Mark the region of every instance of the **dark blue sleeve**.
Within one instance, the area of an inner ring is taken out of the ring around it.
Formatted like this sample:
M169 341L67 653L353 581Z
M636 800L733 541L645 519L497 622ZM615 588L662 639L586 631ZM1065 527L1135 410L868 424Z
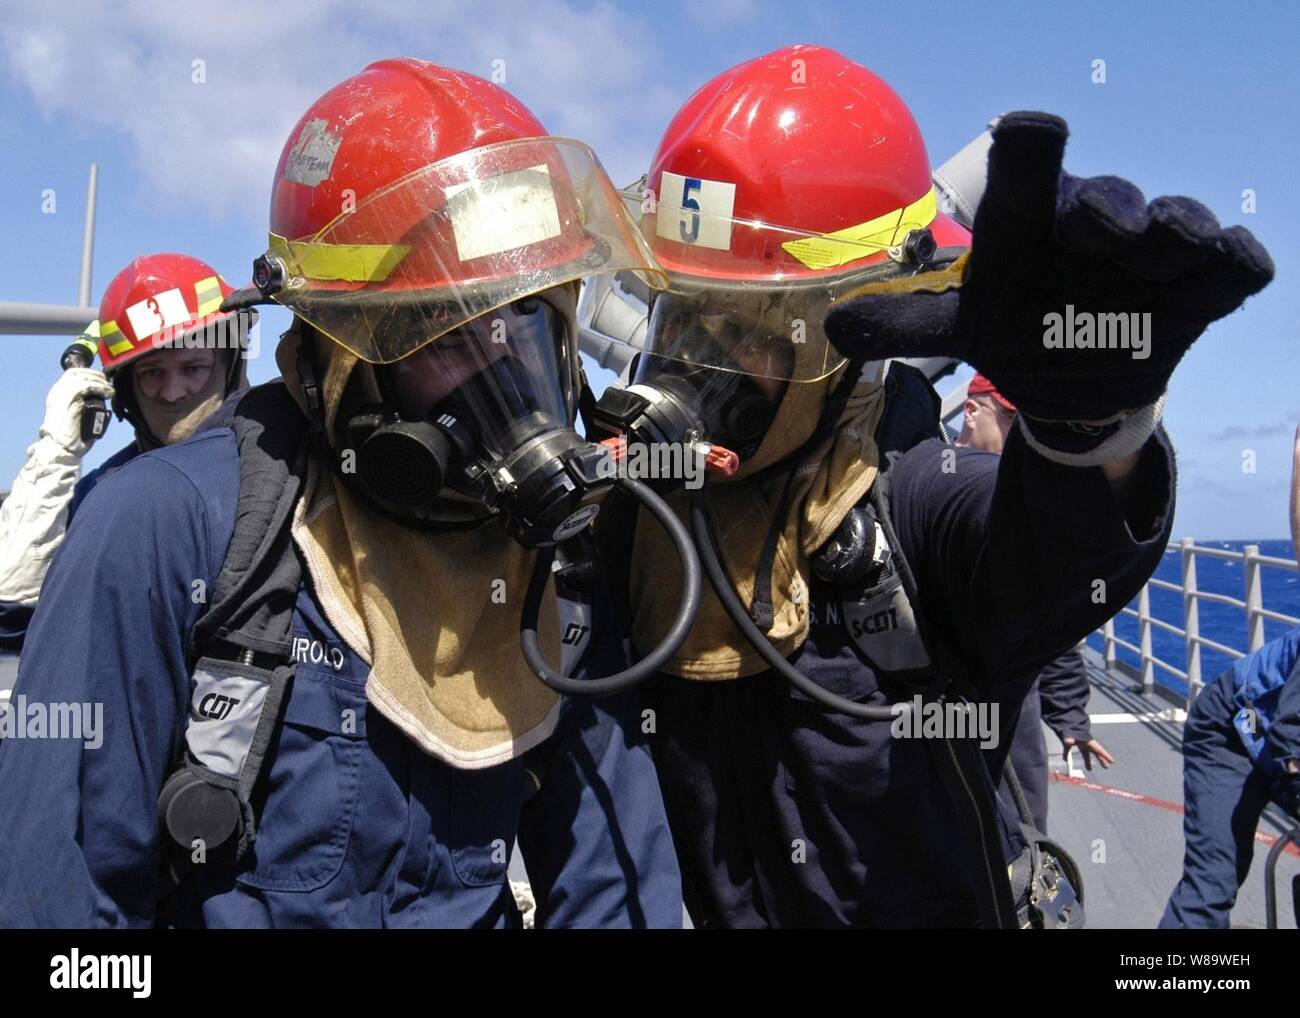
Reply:
M152 926L159 869L157 795L181 744L189 683L184 647L200 608L191 597L196 578L212 584L212 564L203 502L191 481L168 462L148 456L104 480L85 503L47 575L28 636L11 704L11 719L38 711L80 714L81 733L66 727L58 738L8 737L0 744L0 827L5 839L0 875L0 924L37 927Z
M1266 735L1273 757L1284 764L1289 759L1300 759L1300 661L1296 662L1281 690L1278 702L1276 715ZM1300 784L1300 777L1295 781Z
M0 601L0 650L22 653L35 606ZM139 447L133 442L124 449L120 450L98 467L84 475L75 486L69 506L68 526L89 494L104 477L140 454Z
M651 755L631 693L598 701L570 701L548 753L540 789L524 808L519 831L520 846L537 903L536 926L560 928L681 928L682 902L680 874Z
M132 441L94 469L83 475L75 487L69 509L69 523L96 486L118 469L142 454L142 450L136 442Z
M1087 708L1090 696L1090 684L1081 649L1074 647L1044 667L1040 673L1039 682L1043 719L1060 738L1072 737L1084 744L1092 738Z
M952 449L933 439L908 451L893 469L891 506L904 553L914 571L926 617L945 634L981 689L999 689L1018 703L1039 670L1126 605L1156 568L1168 542L1174 510L1174 454L1161 428L1143 447L1129 485L1127 503L1121 505L1100 468L1072 468L1052 462L1030 450L1018 428L1012 428L1002 457L967 449Z

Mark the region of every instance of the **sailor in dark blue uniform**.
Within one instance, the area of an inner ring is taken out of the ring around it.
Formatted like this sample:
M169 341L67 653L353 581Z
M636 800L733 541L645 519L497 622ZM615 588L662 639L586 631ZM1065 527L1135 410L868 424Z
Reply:
M540 926L680 927L680 877L637 704L624 696L597 701L562 698L535 678L520 655L520 611L542 547L572 537L532 615L536 639L566 675L607 677L625 666L625 646L580 533L591 514L593 448L572 431L579 381L575 318L577 280L586 272L652 267L594 155L581 143L550 137L516 99L482 79L413 59L378 62L330 91L299 121L282 154L272 204L274 247L257 265L262 290L236 293L223 306L240 309L280 288L296 319L276 353L285 380L248 390L188 442L137 457L102 481L88 498L50 572L32 624L0 750L1 924L17 926L511 926L520 922L506 872L516 841L524 851ZM340 217L348 188L377 198Z
M1030 882L1019 869L1025 839L1016 819L990 804L1022 702L1040 671L1135 595L1160 560L1170 534L1175 484L1173 451L1159 421L1169 375L1192 341L1272 278L1270 258L1245 229L1222 230L1206 208L1186 198L1146 202L1134 186L1115 178L1077 179L1060 170L1067 128L1047 113L1008 114L995 128L988 183L970 238L937 208L919 130L901 100L870 72L828 49L803 46L776 51L723 73L696 92L671 123L650 165L643 230L670 279L669 291L653 296L646 347L625 394L603 400L608 421L642 437L696 434L739 455L739 469L692 496L691 521L718 601L705 600L691 638L644 695L691 916L699 926L1073 926L1080 918L1071 901L1053 916L1027 905ZM884 357L959 357L983 372L1022 411L1000 458L938 439L937 398L913 367L881 364ZM630 555L629 600L637 646L650 644L667 622L672 571L642 516ZM1154 338L1076 333L1075 311L1149 311Z
M100 317L78 343L97 344L103 372L87 367L70 366L50 391L42 429L0 510L0 649L20 653L45 574L73 516L98 481L143 452L182 441L196 430L226 396L247 385L244 349L257 312L221 313L217 306L232 290L210 265L184 254L163 253L137 258L110 281L101 303ZM111 400L116 414L134 427L134 440L78 480L81 461L95 438L82 430L83 409L91 399ZM148 312L148 302L161 296L169 317Z
M1272 801L1300 823L1300 630L1299 626L1242 659L1200 691L1188 715L1183 734L1185 854L1182 877L1171 894L1160 923L1161 928L1227 928L1239 888L1245 881L1253 859L1255 831L1264 808ZM1292 545L1300 549L1300 433L1298 429L1292 483Z

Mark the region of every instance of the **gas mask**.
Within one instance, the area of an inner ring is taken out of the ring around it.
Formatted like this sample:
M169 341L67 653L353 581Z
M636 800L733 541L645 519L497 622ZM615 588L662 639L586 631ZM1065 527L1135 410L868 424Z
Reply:
M603 431L627 434L628 440L646 443L704 443L731 451L742 461L753 457L773 419L784 385L779 383L766 390L705 333L694 338L693 349L707 352L707 359L721 367L649 352L639 354L629 387L607 389L595 406L594 420ZM672 294L657 298L651 317L651 330L670 328L662 320L671 315Z
M499 515L511 536L529 549L554 544L578 533L597 512L599 501L613 483L605 449L585 441L572 430L579 381L573 324L574 304L570 288L556 287L536 296L520 299L470 321L391 365L357 364L344 389L329 434L342 479L387 512L405 520L436 526L471 525Z
M792 454L798 442L786 449L772 430L812 433L818 411L816 394L830 395L830 381L847 363L826 338L822 322L833 303L861 287L926 270L941 260L928 229L910 234L891 259L833 275L750 280L706 275L669 274L669 289L652 295L644 348L637 351L628 387L607 389L595 407L595 423L603 432L625 435L628 442L685 443L708 455L716 478L761 471ZM857 365L864 378L878 373L879 365ZM767 226L776 237L786 235ZM957 252L943 252L949 261Z
M336 349L331 356L348 358L326 366L323 383L309 341L298 349L298 374L305 402L341 479L382 511L405 522L434 529L475 525L499 517L509 535L525 547L539 550L521 612L521 646L527 664L544 683L567 695L598 696L623 691L654 675L685 640L699 607L701 573L689 534L670 508L646 485L617 475L608 448L585 440L572 429L581 381L574 337L574 294L570 287L554 287L471 320L391 364L370 365ZM602 498L618 484L668 530L683 567L682 593L675 623L660 645L631 667L603 678L577 679L551 668L541 651L536 621L559 545L562 569L573 566L583 546L576 540L598 513ZM349 371L337 401L328 398L330 371Z
M573 431L581 376L577 359L574 281L600 273L635 271L657 281L663 275L592 151L577 141L540 136L497 142L457 153L407 173L312 231L297 237L271 232L266 252L253 263L253 286L226 299L227 310L275 300L305 324L297 373L314 431L343 479L381 510L407 523L434 528L477 525L498 518L515 541L538 552L521 622L523 654L534 674L562 693L597 696L627 688L654 673L684 640L699 604L700 571L688 533L661 499L635 479L620 477L608 452ZM628 670L601 679L577 680L550 670L538 650L536 618L558 545L562 565L589 555L581 537L609 488L622 486L668 528L684 569L680 614L664 644ZM302 184L294 179L288 192L302 196Z
M842 361L820 334L820 316L827 301L824 285L762 288L740 285L729 286L673 278L673 289L653 295L645 349L639 352L628 387L607 389L595 407L594 420L603 431L626 435L629 442L687 444L707 455L716 475L731 476L741 464L755 459L790 386L823 379L835 371Z

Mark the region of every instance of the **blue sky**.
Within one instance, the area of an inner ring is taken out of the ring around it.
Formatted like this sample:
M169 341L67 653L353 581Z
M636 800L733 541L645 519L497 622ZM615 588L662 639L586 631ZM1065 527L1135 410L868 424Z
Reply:
M1212 328L1183 361L1172 383L1165 419L1179 451L1180 489L1175 535L1231 539L1285 536L1292 438L1300 415L1300 327L1295 280L1300 261L1300 207L1294 178L1300 165L1299 5L1280 1L1236 9L1217 3L944 4L706 2L614 3L403 0L359 6L337 0L204 3L8 3L0 31L0 237L0 300L75 301L88 163L101 165L93 301L117 270L142 252L180 249L206 259L238 286L264 244L271 175L287 131L316 96L376 58L415 55L487 76L502 66L506 83L553 131L592 143L617 184L641 175L668 119L695 88L732 64L794 42L829 44L878 72L909 102L937 165L1003 110L1037 108L1062 114L1072 126L1066 165L1075 174L1115 173L1133 180L1148 194L1187 193L1207 203L1225 223L1243 222L1261 238L1277 262L1278 279L1242 311ZM0 488L7 487L39 425L46 391L56 376L62 337L2 337L0 341ZM283 317L269 313L254 381L276 373L271 354ZM93 466L130 439L119 421L86 460ZM1256 212L1242 213L1242 191L1255 190ZM1093 60L1105 60L1106 83L1093 83ZM55 213L40 210L46 189L56 192ZM206 81L192 81L195 60L202 60ZM1255 472L1242 471L1252 450Z

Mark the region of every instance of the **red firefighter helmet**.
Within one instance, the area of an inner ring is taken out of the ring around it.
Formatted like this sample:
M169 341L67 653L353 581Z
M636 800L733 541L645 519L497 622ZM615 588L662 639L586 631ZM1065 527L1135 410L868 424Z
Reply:
M797 45L771 52L724 72L695 92L671 122L654 156L646 184L657 196L657 217L649 232L655 255L668 272L745 280L786 279L854 271L887 259L889 249L903 246L909 232L929 227L938 247L969 244L965 230L937 211L928 156L917 124L901 98L871 71L829 48Z
M138 257L112 279L103 296L99 311L99 354L105 371L111 373L125 364L181 338L185 334L231 318L231 314L219 311L224 298L233 293L232 289L214 268L199 259L179 253L163 253Z
M650 165L642 208L642 230L670 281L669 292L655 298L650 325L650 352L676 361L801 382L825 378L844 362L824 337L821 323L832 302L866 283L916 269L940 248L969 247L969 233L938 210L927 153L916 122L899 96L866 68L825 47L797 45L781 49L723 72L691 96L669 125Z
M298 121L283 150L274 176L268 251L254 268L256 287L365 361L388 364L493 308L590 274L628 269L654 271L653 258L591 150L580 142L548 136L542 124L505 89L473 75L413 59L381 60L326 92Z

